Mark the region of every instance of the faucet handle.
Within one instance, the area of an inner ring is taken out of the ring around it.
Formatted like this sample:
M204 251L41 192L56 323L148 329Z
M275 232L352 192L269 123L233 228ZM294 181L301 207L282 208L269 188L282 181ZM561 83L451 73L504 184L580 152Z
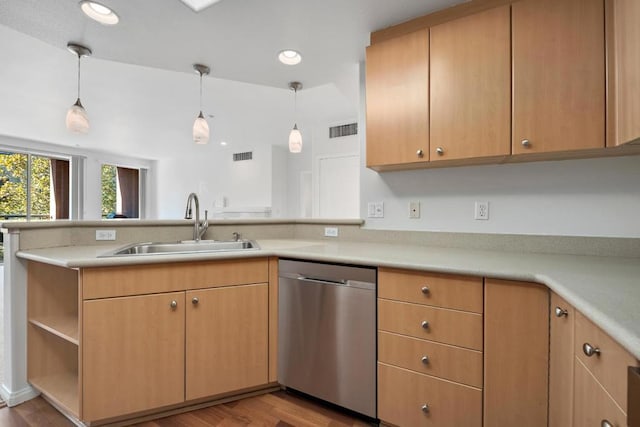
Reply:
M236 242L239 241L241 236L240 233L236 232L233 232L232 234L233 238Z
M205 210L204 223L207 223L208 219L208 210Z

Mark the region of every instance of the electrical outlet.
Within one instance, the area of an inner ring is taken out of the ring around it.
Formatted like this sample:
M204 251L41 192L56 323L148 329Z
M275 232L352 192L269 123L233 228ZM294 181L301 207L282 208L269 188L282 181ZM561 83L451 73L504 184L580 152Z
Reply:
M420 202L418 201L410 201L409 204L409 218L414 219L420 218Z
M474 219L477 220L488 220L489 218L489 202L481 202L477 201L476 203L475 201L475 210Z
M368 205L368 215L366 215L370 218L383 218L384 216L384 203L382 202L369 202Z
M116 230L96 230L95 238L97 241L101 241L116 240Z
M325 227L324 232L324 236L327 237L338 237L338 228L336 227Z

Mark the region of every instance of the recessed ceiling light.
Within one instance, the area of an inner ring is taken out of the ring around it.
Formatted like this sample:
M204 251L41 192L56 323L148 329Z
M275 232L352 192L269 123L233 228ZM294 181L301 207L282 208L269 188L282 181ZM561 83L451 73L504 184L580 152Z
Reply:
M220 1L221 0L181 0L184 4L191 8L194 12L199 12L208 7Z
M290 65L295 65L301 62L302 58L300 53L294 50L283 50L279 53L278 58L283 64Z
M220 144L222 146L226 146L229 144L225 141L221 141Z
M113 10L106 6L100 3L93 1L84 0L79 3L82 11L90 18L102 24L107 25L116 25L119 21L119 17Z

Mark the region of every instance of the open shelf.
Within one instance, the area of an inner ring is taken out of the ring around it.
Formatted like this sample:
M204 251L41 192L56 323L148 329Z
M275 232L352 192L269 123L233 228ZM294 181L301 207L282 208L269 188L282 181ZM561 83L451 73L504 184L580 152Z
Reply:
M71 315L62 315L58 316L48 316L28 319L30 323L48 332L74 344L79 346L78 335L78 317Z
M79 417L78 375L73 373L65 372L64 373L54 374L42 377L32 378L28 379L31 385L42 393L56 404L76 417Z

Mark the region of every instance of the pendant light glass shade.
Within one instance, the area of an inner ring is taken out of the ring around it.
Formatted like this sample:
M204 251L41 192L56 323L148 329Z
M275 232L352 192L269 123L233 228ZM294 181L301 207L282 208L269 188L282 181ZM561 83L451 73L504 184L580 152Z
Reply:
M89 129L89 122L87 114L81 103L79 97L74 105L72 105L67 112L65 124L67 129L72 132L82 134L87 134Z
M195 120L193 127L193 139L196 144L207 144L209 140L210 136L210 130L208 124L203 115L201 110L200 113Z
M92 52L90 49L84 46L73 43L68 43L67 46L68 50L77 55L78 59L77 93L77 100L67 111L65 122L66 128L71 132L81 134L87 134L90 126L88 116L80 100L80 70L81 58L84 56L90 56Z
M300 153L302 149L302 136L300 132L297 127L297 124L295 124L289 135L289 151L292 153Z
M208 143L210 138L210 131L209 126L203 114L202 109L202 79L203 75L209 74L210 70L208 66L200 64L193 64L193 68L200 76L200 110L199 114L195 120L193 126L193 141L197 144L203 145Z
M302 150L302 136L300 131L298 130L297 123L295 123L294 126L289 135L289 151L292 153L300 153ZM297 91L302 88L302 84L299 82L289 82L289 88L294 91L294 120L297 112Z

